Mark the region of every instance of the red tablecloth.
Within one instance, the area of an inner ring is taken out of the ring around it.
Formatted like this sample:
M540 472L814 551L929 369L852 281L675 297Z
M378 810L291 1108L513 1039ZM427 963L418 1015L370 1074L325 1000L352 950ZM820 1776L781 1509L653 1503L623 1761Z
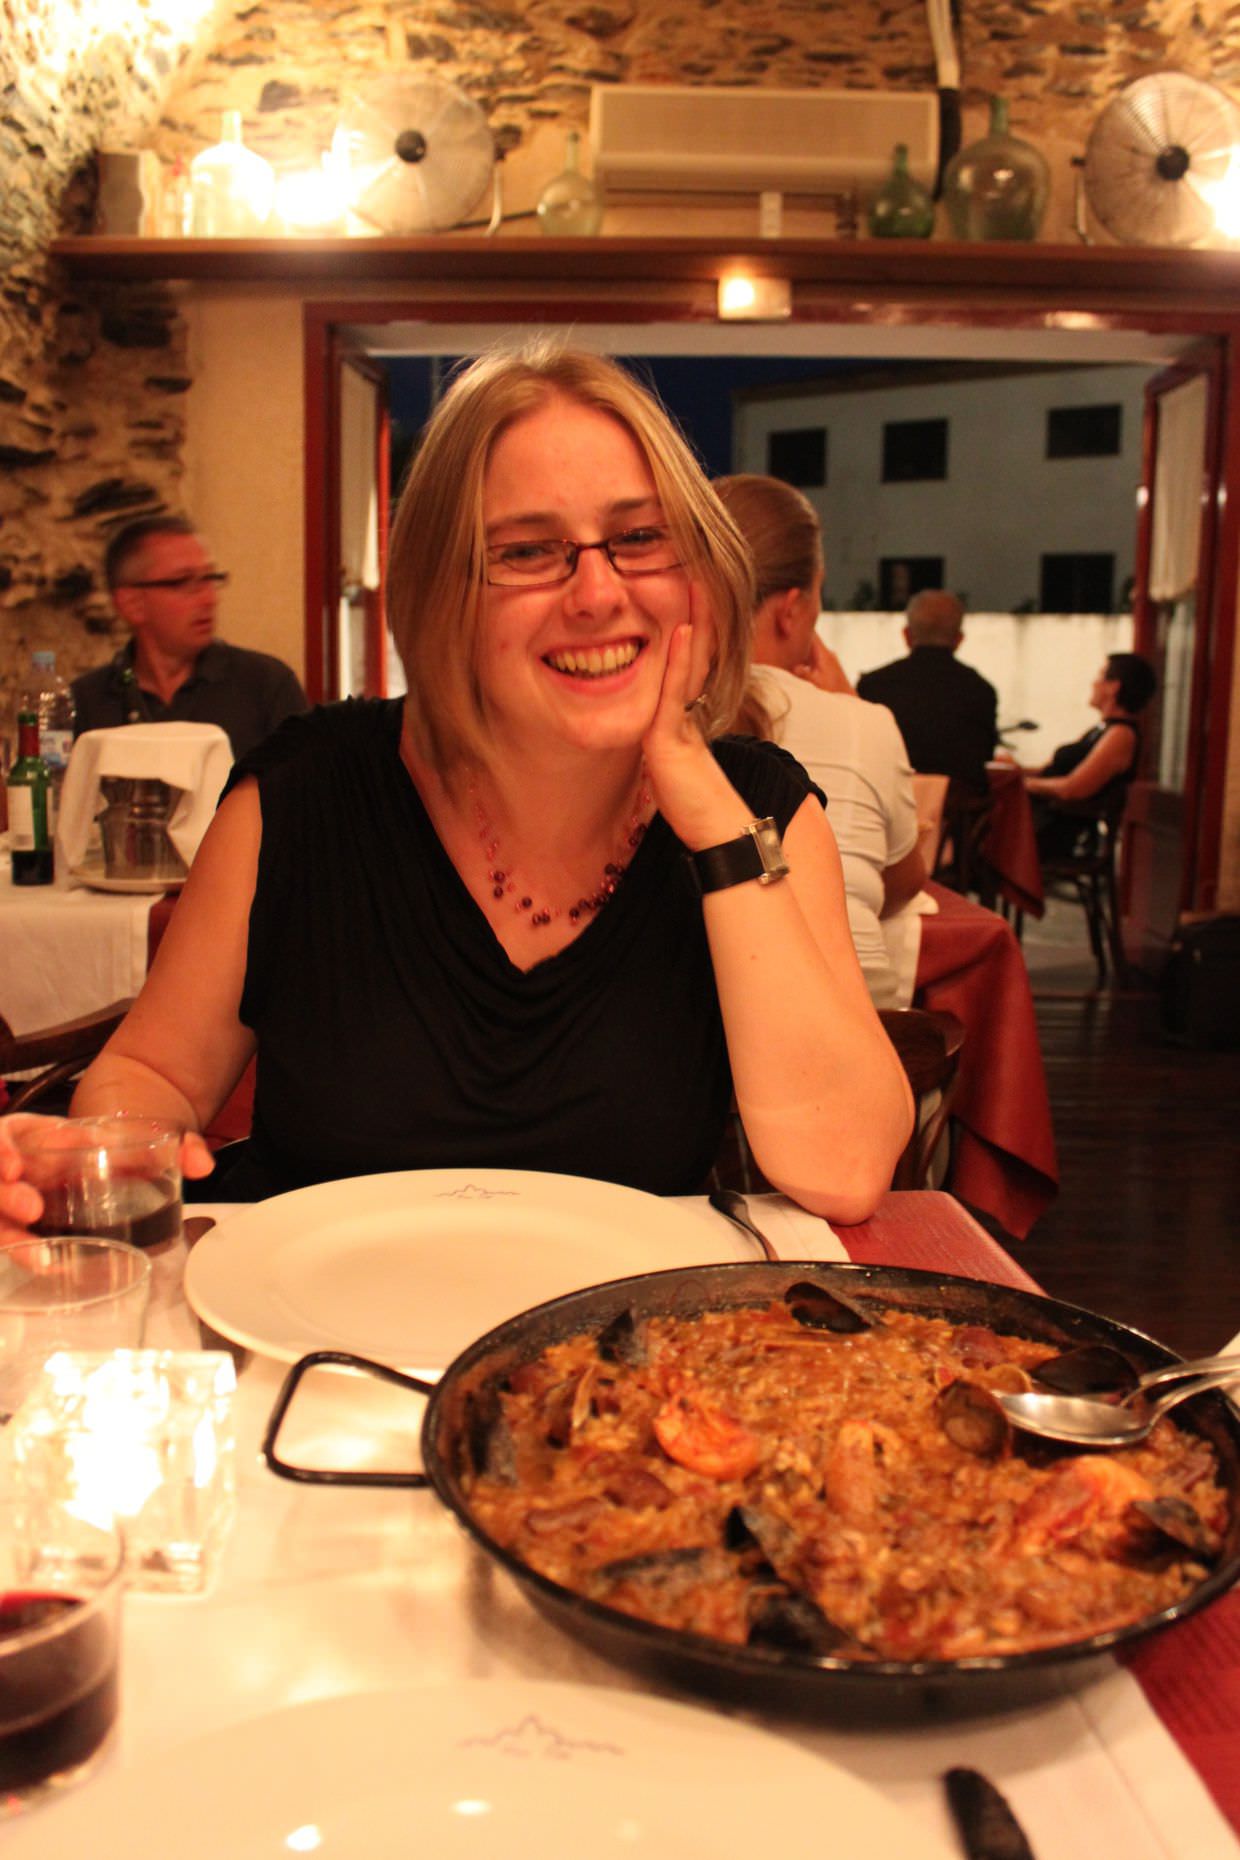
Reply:
M1142 1687L1153 1710L1191 1763L1231 1824L1240 1834L1240 1590L1234 1589L1201 1614L1133 1650L1123 1659ZM869 1223L835 1228L850 1258L860 1263L916 1267L1038 1291L1037 1285L947 1193L888 1193Z
M1043 883L1029 796L1019 769L1007 763L991 762L987 770L991 810L982 849L987 862L995 872L1001 894L1019 910L1040 918L1044 911Z
M915 1005L952 1012L965 1028L954 1109L957 1131L950 1185L953 1193L999 1220L1007 1232L1022 1239L1057 1193L1058 1173L1049 1101L1030 985L1020 946L1009 925L999 916L933 882L927 888L939 905L937 914L924 916L914 996Z

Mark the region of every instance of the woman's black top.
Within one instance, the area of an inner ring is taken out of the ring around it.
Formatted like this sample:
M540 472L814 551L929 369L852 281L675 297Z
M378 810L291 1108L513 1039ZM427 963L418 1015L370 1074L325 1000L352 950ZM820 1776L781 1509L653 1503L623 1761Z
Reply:
M400 702L351 700L292 719L234 769L232 781L257 776L262 811L262 837L240 1014L259 1042L254 1124L242 1170L228 1191L255 1197L318 1181L396 1169L492 1165L586 1175L669 1195L699 1190L717 1152L731 1095L731 1077L699 899L692 892L678 840L656 814L616 893L572 943L525 973L511 963L440 843L399 754ZM799 764L772 744L731 737L713 745L717 760L757 816L773 815L783 831L813 786Z
M1123 801L1140 761L1141 731L1138 721L1118 717L1105 720L1071 743L1059 746L1042 773L1055 778L1072 773L1110 729L1126 729L1133 733L1132 754L1127 768L1092 795L1068 802L1049 796L1033 796L1033 809L1038 848L1043 859L1071 856L1083 835L1092 831L1094 824Z

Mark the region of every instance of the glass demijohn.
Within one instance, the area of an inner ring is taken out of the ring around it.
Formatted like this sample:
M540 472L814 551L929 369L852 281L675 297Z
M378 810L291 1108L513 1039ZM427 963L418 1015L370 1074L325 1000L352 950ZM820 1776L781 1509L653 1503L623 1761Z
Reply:
M929 238L934 231L935 211L930 194L909 171L907 144L899 143L894 148L891 174L871 203L867 225L873 237Z
M566 137L566 165L564 171L550 181L542 191L537 206L537 215L541 231L550 236L594 236L600 231L603 215L603 200L599 187L580 170L580 135L572 129Z
M266 232L274 197L274 173L269 163L243 145L240 112L235 109L222 112L221 142L195 155L191 165L192 232L195 237L256 237Z
M1007 101L997 96L991 98L989 134L960 150L952 159L944 176L943 195L950 224L957 238L972 241L1037 239L1049 195L1049 167L1039 150L1030 143L1009 133Z

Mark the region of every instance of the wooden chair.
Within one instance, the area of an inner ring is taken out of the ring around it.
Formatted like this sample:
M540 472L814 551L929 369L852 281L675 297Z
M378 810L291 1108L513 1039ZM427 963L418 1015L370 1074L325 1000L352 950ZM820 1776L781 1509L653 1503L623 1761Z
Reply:
M956 777L949 781L944 807L944 824L938 858L933 875L938 882L962 895L974 894L985 907L993 909L997 896L997 879L984 853L985 838L989 828L992 802L989 792L981 794Z
M944 1011L910 1008L880 1010L880 1019L903 1064L915 1100L916 1118L913 1133L896 1166L891 1187L898 1189L922 1189L932 1186L932 1173L941 1144L948 1140L964 1027L956 1017ZM950 1155L940 1180L945 1182L950 1170Z
M878 1015L905 1069L918 1111L913 1134L897 1163L891 1185L895 1189L921 1189L933 1186L932 1172L941 1143L947 1140L964 1029L957 1017L942 1011L911 1008L880 1010ZM711 1188L728 1187L747 1193L771 1192L771 1186L751 1154L738 1113L733 1107L710 1181Z
M124 999L83 1017L17 1036L0 1015L0 1079L11 1079L5 1112L33 1108L61 1111L67 1108L71 1084L97 1054L133 1004ZM33 1072L36 1076L14 1079L13 1075Z
M1129 972L1121 937L1118 886L1118 851L1127 797L1126 791L1098 815L1081 811L1082 835L1072 853L1042 859L1043 886L1048 894L1056 887L1067 887L1084 910L1092 952L1096 963L1099 988L1105 984L1108 971L1108 951L1116 982L1123 982ZM1056 811L1070 816L1075 810L1064 806Z

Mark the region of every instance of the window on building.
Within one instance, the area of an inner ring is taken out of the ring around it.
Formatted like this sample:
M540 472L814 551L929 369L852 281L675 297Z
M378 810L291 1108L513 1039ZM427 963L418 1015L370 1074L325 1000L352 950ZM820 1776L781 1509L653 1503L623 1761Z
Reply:
M1040 606L1043 613L1109 613L1113 611L1115 568L1115 557L1113 553L1042 554L1040 580Z
M948 419L931 419L914 421L885 422L883 428L882 476L883 482L909 482L946 479L948 474Z
M827 485L827 432L822 426L770 432L767 443L767 473L795 487L819 487Z
M1118 456L1121 450L1122 408L1118 403L1049 409L1047 415L1046 457L1050 459Z
M944 585L944 558L916 557L882 558L879 565L879 609L888 612L904 611L913 595L925 589L938 589Z

